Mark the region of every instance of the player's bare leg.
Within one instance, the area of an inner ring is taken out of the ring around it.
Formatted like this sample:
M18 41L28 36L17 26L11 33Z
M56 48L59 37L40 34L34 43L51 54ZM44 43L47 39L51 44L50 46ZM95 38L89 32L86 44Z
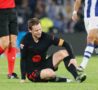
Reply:
M4 52L9 45L9 36L4 36L0 38L0 56L3 52L4 54Z
M98 32L97 30L97 34L95 42L95 52L98 56Z
M85 50L83 59L80 65L77 69L78 71L82 72L86 67L88 63L93 52L94 51L96 38L98 34L98 30L96 29L91 30L88 34L87 39L87 45Z
M41 79L44 80L51 82L72 82L72 80L65 77L60 77L56 76L56 74L52 69L48 68L47 69L43 69L40 74Z
M16 56L16 42L17 36L15 35L10 35L10 39L9 37L10 41L10 43L8 48L7 49L5 54L6 54L8 62L8 76L9 80L11 78L18 78L16 73L14 73L14 69Z
M57 77L55 73L52 69L43 69L41 72L41 76L39 76L43 79L49 80L51 82L72 82L72 80L65 77ZM53 55L53 65L55 69L58 68L58 64L59 65L62 60L63 62L63 58L66 56L67 58L68 54L66 50L61 50L57 52Z
M82 82L85 81L86 77L86 75L84 74L79 75L77 72L76 67L77 66L76 59L71 59L66 50L61 50L57 52L53 55L53 64L55 68L57 68L59 64L63 59L64 63L64 64L67 70L72 74L76 81Z

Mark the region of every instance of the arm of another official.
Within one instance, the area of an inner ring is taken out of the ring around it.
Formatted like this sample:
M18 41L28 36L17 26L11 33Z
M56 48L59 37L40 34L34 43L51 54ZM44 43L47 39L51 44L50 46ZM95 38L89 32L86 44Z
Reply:
M72 19L73 21L77 21L78 20L78 16L77 13L81 5L82 0L75 0L73 13L72 15Z

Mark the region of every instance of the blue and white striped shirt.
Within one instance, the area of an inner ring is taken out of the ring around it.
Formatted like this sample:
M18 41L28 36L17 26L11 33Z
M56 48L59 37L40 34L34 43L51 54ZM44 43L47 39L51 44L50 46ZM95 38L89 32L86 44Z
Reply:
M84 13L85 18L96 17L97 16L98 18L98 0L85 0L85 4Z

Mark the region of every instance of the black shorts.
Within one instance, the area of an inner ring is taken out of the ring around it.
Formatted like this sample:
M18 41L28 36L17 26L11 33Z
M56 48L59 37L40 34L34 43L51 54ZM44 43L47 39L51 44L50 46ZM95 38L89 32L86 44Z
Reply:
M17 35L18 33L18 29L17 20L17 16L16 9L0 9L0 37L9 35L13 34L11 35Z
M40 79L40 73L42 69L50 68L51 69L55 71L59 68L54 68L53 64L53 60L52 59L53 55L51 56L44 61L41 66L32 71L32 73L28 74L27 73L27 77L30 81L35 82L47 82L47 80L44 80Z

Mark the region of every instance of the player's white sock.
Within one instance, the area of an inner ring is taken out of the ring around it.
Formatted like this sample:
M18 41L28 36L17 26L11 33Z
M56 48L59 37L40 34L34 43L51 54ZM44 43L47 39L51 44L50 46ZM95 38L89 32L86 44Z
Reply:
M92 54L94 50L94 45L92 44L87 44L84 54L84 56L81 64L79 65L84 69L85 69Z
M98 56L98 45L95 45L95 52Z

